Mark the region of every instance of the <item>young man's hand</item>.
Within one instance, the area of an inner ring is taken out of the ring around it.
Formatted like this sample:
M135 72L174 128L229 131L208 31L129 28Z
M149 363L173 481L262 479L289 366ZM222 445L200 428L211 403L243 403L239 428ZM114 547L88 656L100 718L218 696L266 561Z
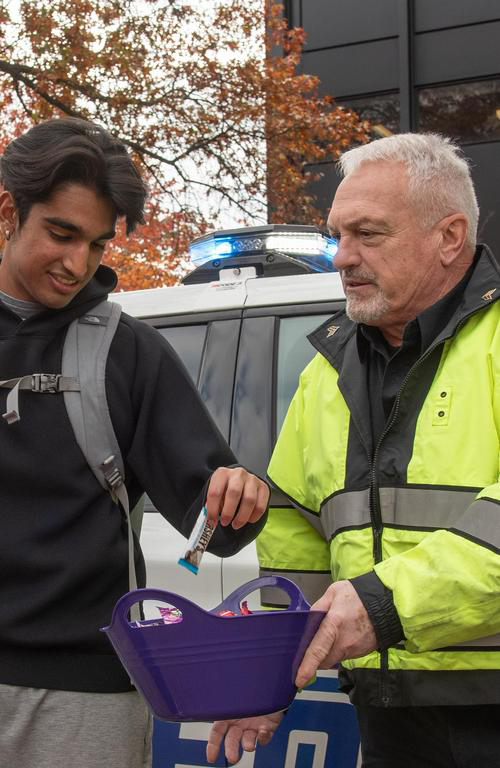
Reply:
M297 674L295 683L298 688L303 688L313 677L318 669L329 669L342 660L361 657L376 649L378 644L372 623L355 589L349 581L344 580L331 584L322 597L311 606L311 610L325 611L326 615L305 653Z
M224 526L231 524L234 529L238 529L249 523L256 523L266 511L270 495L269 486L259 478L240 467L234 468L219 467L213 474L210 480L206 497L207 519L214 526L219 522Z
M237 762L240 756L240 748L249 752L254 751L257 744L264 746L270 742L283 717L284 712L277 712L266 715L223 721L217 721L213 724L209 736L206 752L208 762L213 763L217 758L221 744L224 740L225 755L229 763L233 764Z

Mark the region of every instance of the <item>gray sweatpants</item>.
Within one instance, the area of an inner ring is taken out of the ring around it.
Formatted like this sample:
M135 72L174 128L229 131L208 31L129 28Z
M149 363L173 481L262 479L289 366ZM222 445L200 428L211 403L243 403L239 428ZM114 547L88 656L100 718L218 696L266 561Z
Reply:
M59 691L0 685L0 768L151 768L151 747L152 717L138 693L101 694Z

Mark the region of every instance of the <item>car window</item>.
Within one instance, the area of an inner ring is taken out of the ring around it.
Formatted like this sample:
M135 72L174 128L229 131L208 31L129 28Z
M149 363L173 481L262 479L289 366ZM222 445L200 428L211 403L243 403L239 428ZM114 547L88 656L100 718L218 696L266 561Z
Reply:
M182 360L195 384L197 384L202 354L206 336L207 328L206 324L197 325L175 326L159 328L159 332L167 339Z
M157 328L158 332L167 339L184 364L194 383L197 385L202 355L206 336L207 328L207 324L200 324L198 325L175 326L169 327ZM145 501L144 510L147 512L155 511L155 507L147 495L145 495Z
M291 400L297 387L300 374L315 354L315 350L308 340L307 335L324 322L330 316L327 314L321 315L316 315L286 317L280 319L278 346L277 378L276 425L277 435L280 430Z

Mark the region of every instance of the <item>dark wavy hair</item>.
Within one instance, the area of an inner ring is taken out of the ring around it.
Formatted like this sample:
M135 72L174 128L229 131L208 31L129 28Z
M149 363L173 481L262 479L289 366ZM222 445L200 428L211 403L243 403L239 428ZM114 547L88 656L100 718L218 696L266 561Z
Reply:
M13 198L17 209L20 228L25 221L33 204L46 201L56 187L64 183L79 183L93 188L113 204L118 217L125 217L127 235L140 223L144 223L144 207L147 194L147 187L124 145L98 124L75 118L55 118L38 124L8 145L0 162L0 181Z

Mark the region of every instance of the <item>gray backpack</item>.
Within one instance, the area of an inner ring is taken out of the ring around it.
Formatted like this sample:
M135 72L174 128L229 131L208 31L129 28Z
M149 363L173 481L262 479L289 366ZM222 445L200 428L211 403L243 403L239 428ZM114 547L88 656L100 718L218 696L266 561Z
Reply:
M4 418L10 425L20 419L19 406L19 390L30 390L37 393L63 393L66 408L78 444L89 465L102 487L109 492L114 502L121 505L126 515L128 527L129 557L129 589L137 588L132 528L139 537L142 521L144 498L140 501L130 514L128 493L125 486L123 460L111 420L105 392L105 371L109 349L118 325L121 313L120 305L104 300L89 313L74 320L68 327L63 349L61 374L37 373L0 382L0 387L9 388Z

